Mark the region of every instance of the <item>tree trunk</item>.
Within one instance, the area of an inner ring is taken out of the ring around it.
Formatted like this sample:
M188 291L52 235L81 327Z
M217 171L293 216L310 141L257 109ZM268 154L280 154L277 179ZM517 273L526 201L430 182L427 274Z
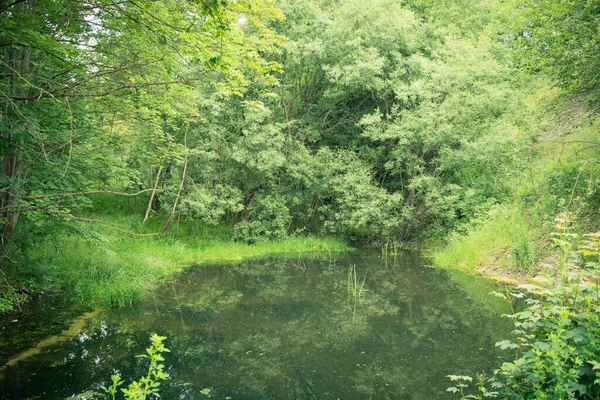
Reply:
M3 156L3 173L8 181L0 202L0 224L1 234L0 238L3 242L10 237L15 230L19 216L18 207L18 198L17 187L23 171L22 166L22 140L14 136L14 126L22 117L16 116L15 112L19 113L18 105L5 103L5 107L1 112L5 125L0 135L7 153ZM3 57L5 83L7 88L11 88L13 97L25 97L28 84L26 80L30 72L31 49L25 48L11 48L10 43L2 43L4 48ZM31 13L35 14L36 1L31 0L15 5L22 11L29 9ZM2 9L6 6L6 1L2 0Z
M176 209L178 203L183 190L187 172L188 161L187 150L187 133L189 128L189 124L188 124L185 131L184 136L184 163L182 175L178 192L174 201L172 209L170 215L167 220L163 229L163 234L167 233L171 226Z
M158 170L155 181L155 184L149 200L145 215L145 216L142 223L145 223L149 217L149 214L152 208L159 182L160 177L163 169L163 166L161 165Z

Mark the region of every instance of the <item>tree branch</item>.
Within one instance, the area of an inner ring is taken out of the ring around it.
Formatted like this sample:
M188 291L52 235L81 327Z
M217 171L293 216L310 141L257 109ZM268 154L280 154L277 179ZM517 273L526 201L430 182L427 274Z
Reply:
M133 236L141 236L145 237L150 236L156 236L160 234L156 233L152 233L146 234L137 233L107 224L99 220L90 219L86 218L76 217L70 214L57 212L53 212L49 210L43 210L50 215L55 215L53 216L62 217L71 220L83 222L92 223L105 228L113 230Z
M58 97L73 97L90 98L105 97L116 93L123 90L157 86L166 86L179 83L185 83L197 80L199 79L186 80L182 79L181 80L152 82L140 84L132 84L120 86L111 90L97 93L55 93L53 94L42 89L43 91L39 96L31 96L25 97L11 96L10 99L22 101L33 100L39 100L40 98L49 97L56 99ZM44 96L43 92L47 92L48 96Z
M127 193L111 191L104 190L88 191L81 192L61 193L50 194L33 196L14 196L20 199L27 200L31 200L44 198L55 197L63 197L84 195L95 194L112 194L122 196L131 197L136 196L142 193L155 190L153 189L145 189L135 193Z
M18 4L26 1L28 0L17 0L12 3L6 6L2 9L0 10L0 14L3 13Z

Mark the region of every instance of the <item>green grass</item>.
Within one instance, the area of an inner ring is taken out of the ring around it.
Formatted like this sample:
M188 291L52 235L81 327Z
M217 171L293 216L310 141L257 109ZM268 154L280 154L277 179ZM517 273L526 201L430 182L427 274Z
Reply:
M343 242L334 239L297 236L280 241L260 242L252 245L231 241L228 227L209 228L187 221L174 226L167 236L146 237L130 236L90 224L85 225L91 241L65 235L46 239L29 250L30 267L34 275L44 278L42 286L63 291L67 299L76 303L95 305L124 305L137 301L163 280L191 265L223 261L237 261L249 257L259 257L285 253L296 256L309 253L322 252L324 257L328 257L333 253L350 250ZM96 216L92 216L122 227L133 228L140 216ZM159 230L160 221L150 221L149 226L137 227L136 232Z
M447 267L465 270L469 270L479 266L498 266L505 269L528 268L535 257L534 251L535 247L531 242L529 231L530 227L519 208L514 205L504 205L493 208L487 217L475 222L466 234L454 234L450 236L448 243L442 250L433 252L432 257L435 264L442 267Z

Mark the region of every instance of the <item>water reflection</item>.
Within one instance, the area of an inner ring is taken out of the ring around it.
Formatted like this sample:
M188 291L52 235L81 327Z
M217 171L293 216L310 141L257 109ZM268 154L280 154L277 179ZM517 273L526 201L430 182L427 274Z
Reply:
M165 285L146 301L133 307L105 311L70 341L46 349L40 354L5 370L0 389L6 398L66 398L107 385L111 375L116 369L128 380L142 375L145 365L133 355L142 353L150 331L168 336L168 346L172 351L166 358L171 378L162 386L162 399L279 399L283 398L356 399L446 399L447 373L474 373L493 368L498 362L494 343L508 336L509 325L497 316L507 311L494 297L480 295L493 289L488 282L421 266L417 258L405 257L395 263L383 262L378 257L348 256L332 262L315 259L275 259L196 268Z

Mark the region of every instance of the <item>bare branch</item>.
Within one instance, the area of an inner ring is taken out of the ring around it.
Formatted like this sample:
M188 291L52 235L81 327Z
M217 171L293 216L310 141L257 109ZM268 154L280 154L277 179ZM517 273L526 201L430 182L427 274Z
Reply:
M4 64L6 67L14 73L22 80L27 84L36 89L40 91L39 95L31 98L30 100L39 100L43 95L45 93L50 97L55 99L56 101L56 98L52 93L48 91L43 88L37 86L32 83L26 78L18 71L13 68L8 64L2 60L0 58L0 63ZM17 99L19 98L11 97L13 99Z
M70 214L50 211L46 210L48 214L56 216L65 218L71 220L83 222L92 223L105 228L113 230L133 236L145 236L143 237L152 236L156 236L160 234L156 233L152 233L146 234L137 233L117 227L107 224L99 220L90 219L86 218L76 217Z
M150 197L144 219L143 218L142 224L143 224L148 220L153 201L155 197L156 192L158 188L159 181L161 173L163 169L163 165L161 165L158 170L156 177L154 188Z
M20 199L29 200L54 197L63 197L84 195L95 194L112 194L121 196L130 197L136 196L145 192L152 191L155 189L145 189L135 193L127 193L111 191L104 190L88 191L82 192L60 193L42 195L32 196L14 196Z

